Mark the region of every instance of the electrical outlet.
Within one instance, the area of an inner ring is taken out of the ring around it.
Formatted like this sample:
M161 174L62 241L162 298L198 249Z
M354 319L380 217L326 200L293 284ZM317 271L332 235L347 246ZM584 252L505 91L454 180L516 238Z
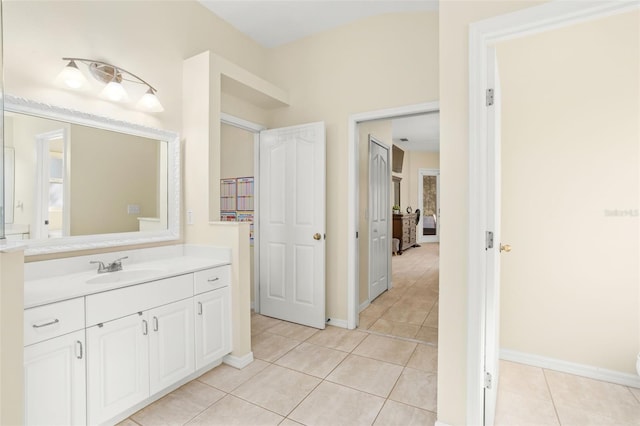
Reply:
M192 210L188 210L187 213L187 224L189 225L193 225L194 221L193 220L193 212Z
M134 204L131 204L127 205L127 214L132 215L136 215L140 214L140 205Z

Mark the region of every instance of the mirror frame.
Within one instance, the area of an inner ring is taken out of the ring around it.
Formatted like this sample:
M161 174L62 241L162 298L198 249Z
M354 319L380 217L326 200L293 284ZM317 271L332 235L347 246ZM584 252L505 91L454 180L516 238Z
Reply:
M5 94L4 99L4 111L18 113L111 131L164 141L168 142L167 157L167 191L167 214L168 230L141 232L143 231L63 237L43 240L30 239L23 240L26 256L49 254L72 251L89 250L180 240L180 236L181 186L180 178L181 174L180 141L178 133L154 128L79 111L46 104Z

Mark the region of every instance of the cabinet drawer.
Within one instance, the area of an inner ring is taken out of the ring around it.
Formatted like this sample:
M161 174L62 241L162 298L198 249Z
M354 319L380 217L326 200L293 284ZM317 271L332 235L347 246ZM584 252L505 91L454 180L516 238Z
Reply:
M92 295L86 296L86 307L87 311L86 322L87 327L119 318L193 296L193 273L178 276L109 291Z
M198 294L230 285L230 265L222 266L201 271L195 272L194 276L195 288L195 294Z
M78 330L83 329L85 325L84 306L84 297L72 299L28 309L24 311L24 344L25 346L69 333Z

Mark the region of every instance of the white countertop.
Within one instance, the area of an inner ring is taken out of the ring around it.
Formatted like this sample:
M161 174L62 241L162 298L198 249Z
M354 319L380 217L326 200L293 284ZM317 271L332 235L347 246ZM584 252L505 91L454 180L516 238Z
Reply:
M123 271L135 270L148 271L143 278L135 277L131 279L123 280L101 284L91 284L86 281L98 276L106 276L110 274L118 274L118 272L101 274L97 274L95 269L49 276L44 278L26 280L24 284L24 309L75 298L156 280L189 273L214 267L231 264L229 259L224 256L216 257L192 255L186 255L168 257L140 262L130 263L123 261Z

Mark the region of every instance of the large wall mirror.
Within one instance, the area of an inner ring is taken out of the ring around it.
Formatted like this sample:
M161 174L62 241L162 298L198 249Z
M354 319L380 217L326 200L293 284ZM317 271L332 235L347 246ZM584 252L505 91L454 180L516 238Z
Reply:
M41 254L172 240L179 239L180 209L180 152L178 134L61 108L6 95L4 121L6 186L5 205L5 235L9 240L25 240L27 255Z

